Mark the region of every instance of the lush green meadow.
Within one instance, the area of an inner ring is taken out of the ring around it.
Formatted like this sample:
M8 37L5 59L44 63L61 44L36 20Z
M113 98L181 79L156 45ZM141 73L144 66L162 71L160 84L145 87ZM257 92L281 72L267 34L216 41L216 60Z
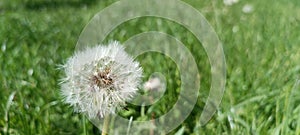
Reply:
M109 34L106 41L113 39L123 42L139 33L149 31L159 31L167 33L181 40L190 50L196 60L201 77L200 95L197 104L189 117L170 134L259 134L286 135L295 134L300 135L300 0L242 0L230 6L226 5L220 0L184 0L204 15L216 31L223 45L227 67L226 88L222 102L217 112L207 125L200 126L198 121L208 95L211 81L209 60L201 44L192 33L182 26L173 22L159 18L151 17L145 17L134 19L122 24ZM58 69L58 65L63 64L74 52L76 43L80 33L88 22L97 12L116 1L112 0L5 0L0 2L0 121L0 134L44 134L100 134L99 130L82 115L73 112L73 108L63 103L60 94L59 79L65 74ZM125 117L132 115L136 119L146 120L151 118L152 111L160 115L170 110L170 104L176 102L176 93L180 92L180 80L175 63L169 58L157 53L146 53L137 58L144 69L144 82L154 72L165 73L168 88L163 98L156 104L142 109L136 106L129 106L130 113L120 113ZM250 10L243 11L246 5L250 6Z

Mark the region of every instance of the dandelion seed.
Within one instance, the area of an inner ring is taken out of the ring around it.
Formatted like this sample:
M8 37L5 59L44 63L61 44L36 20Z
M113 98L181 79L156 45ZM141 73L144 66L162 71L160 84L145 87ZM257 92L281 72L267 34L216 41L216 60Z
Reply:
M31 67L27 72L28 75L31 76L32 76L34 71L33 70Z
M243 12L246 13L251 13L253 10L253 6L248 4L246 4L242 9Z
M239 31L239 27L237 26L233 26L232 31L233 33L237 33Z
M146 83L145 81L144 88L146 90L158 90L162 88L163 86L163 85L160 79L156 77L154 78L149 79Z
M81 52L76 53L75 55L68 59L67 63L63 67L66 77L62 79L61 93L64 97L64 101L74 107L74 111L86 114L90 118L94 118L98 117L103 118L106 114L115 113L116 109L119 109L125 105L125 101L131 99L136 93L142 74L142 70L140 67L138 62L136 62L125 52L123 47L117 42L111 42L108 46L100 45L92 48L88 48Z
M6 43L3 43L1 47L2 52L5 52L6 50Z
M238 2L238 0L223 0L223 2L226 6L230 6Z

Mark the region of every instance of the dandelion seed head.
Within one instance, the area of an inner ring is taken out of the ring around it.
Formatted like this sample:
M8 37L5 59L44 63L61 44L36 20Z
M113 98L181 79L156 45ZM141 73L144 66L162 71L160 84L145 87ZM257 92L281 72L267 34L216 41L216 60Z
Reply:
M230 6L234 4L239 2L239 0L223 0L223 2L226 6Z
M239 30L239 26L233 26L232 31L233 33L237 33Z
M147 90L158 90L162 88L163 86L161 85L163 85L160 79L156 77L154 78L152 78L148 80L148 81L144 83L144 89Z
M243 12L246 13L251 13L253 10L253 6L249 4L248 4L244 5L244 7L242 9Z
M69 59L63 67L66 75L62 80L61 93L64 97L64 101L74 107L74 111L86 114L91 118L102 117L110 113L115 113L116 109L120 108L125 105L125 101L131 99L135 94L141 79L142 74L142 70L139 65L139 63L135 61L127 54L122 46L117 42L110 42L108 46L99 45L92 48L88 48L81 52L75 53L75 55Z

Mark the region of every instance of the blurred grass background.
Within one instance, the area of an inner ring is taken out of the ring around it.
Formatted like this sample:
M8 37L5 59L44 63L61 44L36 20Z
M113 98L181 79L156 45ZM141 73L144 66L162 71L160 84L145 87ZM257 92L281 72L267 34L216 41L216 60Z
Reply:
M256 0L247 1L242 0L232 5L225 5L223 1L184 0L200 11L210 22L222 41L227 64L227 80L226 89L222 103L218 111L211 121L204 127L200 127L198 121L210 87L210 66L206 53L194 36L185 28L173 22L159 18L145 17L131 20L119 26L108 36L107 40L114 39L123 42L135 34L147 31L159 31L167 33L181 40L190 49L196 60L201 76L201 84L200 95L197 105L187 120L169 134L282 134L286 135L295 134L300 135L300 89L299 85L300 63L300 0L266 0L262 1ZM99 134L98 130L87 120L82 115L74 113L72 109L61 102L58 82L63 73L57 69L57 65L62 64L73 54L78 37L86 24L99 11L116 1L114 0L14 0L1 0L0 5L0 75L0 134ZM176 95L179 91L180 81L175 63L162 55L153 53L148 53L138 57L145 71L145 80L154 72L162 72L166 76L168 89L167 96L154 105L146 108L146 112L142 112L140 108L132 106L133 112L121 114L125 117L132 115L137 119L150 119L152 112L162 114L168 110L170 103L176 101ZM252 11L248 12L243 11L246 5L252 7ZM141 117L141 113L147 113Z

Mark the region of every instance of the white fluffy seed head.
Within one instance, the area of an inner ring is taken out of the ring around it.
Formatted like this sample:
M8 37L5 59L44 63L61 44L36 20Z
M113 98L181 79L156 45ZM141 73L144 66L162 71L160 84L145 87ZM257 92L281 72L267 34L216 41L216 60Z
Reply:
M74 107L75 111L86 114L90 118L103 117L108 114L114 113L116 109L120 108L125 105L125 101L131 99L135 95L142 76L142 68L140 67L138 62L136 62L125 52L123 47L117 42L110 42L107 46L101 45L96 46L77 53L69 59L63 67L66 75L61 86L61 92L64 98L64 101Z

